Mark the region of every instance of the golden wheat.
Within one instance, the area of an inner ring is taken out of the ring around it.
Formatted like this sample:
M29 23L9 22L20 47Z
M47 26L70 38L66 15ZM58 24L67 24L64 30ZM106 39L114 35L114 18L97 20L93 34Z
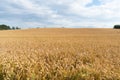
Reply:
M54 28L56 29L48 28L50 29L45 28L47 29L35 29L23 30L19 30L11 31L13 30L4 31L0 31L0 80L120 80L120 30L108 29L60 29Z

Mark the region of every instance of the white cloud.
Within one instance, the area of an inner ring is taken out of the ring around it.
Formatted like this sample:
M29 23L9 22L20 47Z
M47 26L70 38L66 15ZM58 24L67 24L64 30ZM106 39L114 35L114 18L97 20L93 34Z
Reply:
M101 2L102 4L98 6L95 6L87 7L83 5L82 7L79 3L76 3L76 5L71 4L73 5L70 6L70 10L72 13L72 10L74 14L81 16L94 17L99 17L97 18L102 17L103 17L107 19L114 18L115 16L115 18L120 16L120 9L119 11L120 7L120 4L119 6L120 1L116 0L111 0L113 1L109 0L101 0Z
M93 0L47 0L49 1L41 0L11 0L13 1L7 0L2 0L0 4L0 9L4 8L2 9L4 10L0 11L0 16L3 16L4 14L5 13L10 15L8 17L17 15L22 17L14 17L12 18L20 19L15 23L23 24L23 23L27 25L28 27L29 25L32 26L45 25L50 26L48 25L54 26L55 25L68 26L72 27L77 26L94 26L98 27L103 26L107 27L111 26L111 27L115 24L117 24L120 20L120 1L118 0L98 0L102 3L100 5L96 5L86 6L89 4L93 2ZM34 21L28 21L27 17L26 20L24 17L26 16L30 17L31 16L36 16L37 18L33 17L31 18L35 18ZM21 23L23 22L22 21L27 21L25 22ZM7 19L7 17L6 18L3 19ZM14 23L12 22L11 22L12 24ZM8 5L3 5L6 4ZM24 20L22 19L24 18ZM24 15L25 14L27 15Z

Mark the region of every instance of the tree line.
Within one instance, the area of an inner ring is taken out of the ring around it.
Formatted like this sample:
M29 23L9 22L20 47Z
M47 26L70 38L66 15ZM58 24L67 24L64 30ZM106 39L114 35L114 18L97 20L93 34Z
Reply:
M11 27L7 25L3 24L1 25L0 26L0 30L17 30L22 28L16 27Z
M120 25L114 25L114 29L120 29Z

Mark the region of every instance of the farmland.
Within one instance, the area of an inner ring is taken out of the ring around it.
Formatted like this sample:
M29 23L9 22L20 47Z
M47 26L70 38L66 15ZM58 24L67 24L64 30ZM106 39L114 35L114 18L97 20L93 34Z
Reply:
M120 80L120 30L114 29L87 29L57 28L42 28L40 29L12 30L0 31L0 80Z

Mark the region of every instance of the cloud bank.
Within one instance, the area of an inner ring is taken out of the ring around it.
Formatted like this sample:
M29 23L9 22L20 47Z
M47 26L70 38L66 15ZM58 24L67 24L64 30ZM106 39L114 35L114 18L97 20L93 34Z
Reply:
M23 28L36 27L64 27L81 28L89 28L93 27L98 28L112 28L114 24L120 24L120 1L118 0L11 0L1 0L0 7L0 24L7 24L13 26L19 26Z

